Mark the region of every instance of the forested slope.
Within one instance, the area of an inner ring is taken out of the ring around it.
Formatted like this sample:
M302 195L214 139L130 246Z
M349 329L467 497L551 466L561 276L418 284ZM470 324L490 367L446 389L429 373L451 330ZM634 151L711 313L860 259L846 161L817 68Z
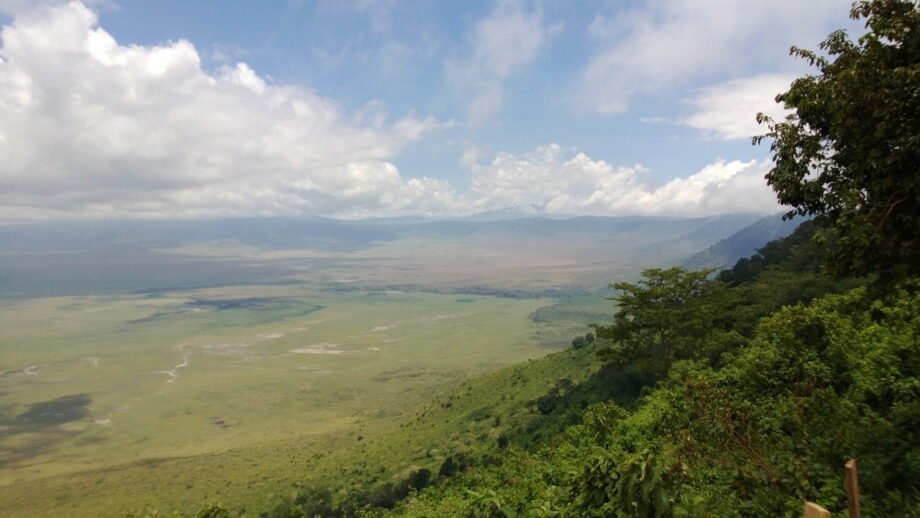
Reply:
M740 259L748 257L769 242L785 237L793 232L801 222L800 220L784 220L780 215L776 214L766 217L697 253L681 263L683 267L691 270L709 268L721 269L730 267Z
M396 449L431 447L414 468L331 493L315 487L278 506L272 516L595 516L599 517L800 516L804 500L817 502L836 514L847 508L842 465L854 457L858 462L864 516L920 516L920 174L920 9L914 1L874 0L854 3L851 16L866 22L867 32L855 42L838 30L822 43L820 52L792 48L792 53L815 67L817 73L800 78L776 98L793 112L779 122L760 115L769 143L774 165L765 178L792 215L815 218L725 272L649 269L638 283L617 282L613 324L595 327L596 336L573 339L575 349L473 381L438 399L393 437Z
M706 320L707 331L665 356L663 349L601 339L591 347L609 362L602 371L633 372L632 380L646 379L643 396L618 403L594 391L597 400L578 412L578 423L561 429L541 447L525 440L506 449L498 464L479 467L404 502L393 514L415 516L795 516L805 500L817 501L835 513L847 508L842 481L842 464L851 457L859 460L865 515L916 515L920 466L917 449L920 409L916 401L920 360L916 333L920 325L920 295L911 281L880 298L871 297L866 287L846 289L859 281L816 283L809 273L794 272L802 266L794 257L764 269L751 280L729 287L717 281L699 281L709 293L693 303L695 313L664 311L677 328ZM788 286L809 286L815 296L789 305L783 296L754 304L743 301L751 294L767 290L780 275ZM649 285L636 285L643 296L664 283L672 296L692 274L671 269L649 273ZM622 305L616 325L598 330L602 337L637 325L632 317L627 324ZM552 410L560 422L571 422L572 406ZM714 319L701 315L724 303Z

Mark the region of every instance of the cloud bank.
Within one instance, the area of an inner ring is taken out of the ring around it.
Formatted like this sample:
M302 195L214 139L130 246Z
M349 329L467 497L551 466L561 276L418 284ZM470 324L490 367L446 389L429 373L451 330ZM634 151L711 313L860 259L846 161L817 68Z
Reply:
M55 217L184 217L242 215L318 215L349 218L402 214L457 215L518 205L537 205L550 214L649 214L694 216L728 212L775 211L777 203L762 179L767 163L719 160L690 175L662 184L649 183L642 165L619 167L552 143L524 153L468 153L461 162L469 173L469 187L427 177L405 179L393 162L406 147L445 126L434 118L410 115L393 120L375 102L356 112L345 111L337 102L300 86L275 83L242 62L207 71L193 43L181 39L154 46L122 45L100 26L94 12L77 1L28 8L0 31L0 221ZM495 35L499 27L521 28L520 35L545 28L540 14L521 11L519 4L503 3L479 26L477 42L466 66L495 71L495 82L474 83L473 94L487 108L501 92L501 79L530 58L543 43ZM715 102L715 92L703 91L687 124L729 138L748 130L727 125L713 114L727 109ZM745 90L743 83L724 85L725 91ZM489 116L491 109L470 108L481 116Z
M209 72L203 69L198 52L190 42L181 40L155 46L122 46L99 25L95 14L78 2L40 7L18 15L12 24L3 28L0 61L0 203L6 211L53 215L57 212L205 215L213 213L308 213L355 216L395 211L429 212L435 203L441 211L446 184L428 178L404 180L391 161L405 146L439 127L437 120L410 115L391 122L381 113L346 114L334 101L297 86L273 84L242 63Z
M500 153L489 164L473 166L473 189L476 207L486 210L519 205L535 205L552 214L651 215L698 216L721 213L746 212L775 212L779 209L775 196L765 183L764 175L770 164L754 161L747 162L719 160L684 178L676 178L662 185L655 185L643 178L647 171L642 166L616 167L601 160L594 160L583 153L576 153L568 158L559 144L550 144L523 155Z

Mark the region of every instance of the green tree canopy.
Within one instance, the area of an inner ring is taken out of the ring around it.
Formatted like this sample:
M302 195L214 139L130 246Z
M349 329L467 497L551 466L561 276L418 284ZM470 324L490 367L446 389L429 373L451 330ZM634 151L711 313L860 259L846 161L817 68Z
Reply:
M916 2L907 0L874 0L854 3L850 17L866 20L867 33L854 42L842 31L834 32L819 46L826 55L794 47L790 52L814 65L819 74L796 79L789 90L775 98L795 112L779 123L759 113L757 120L768 127L767 134L754 138L755 145L765 138L772 139L771 149L775 165L766 178L782 203L793 208L787 215L818 215L838 232L840 242L832 262L838 273L859 275L877 272L883 280L893 280L920 273L920 117L920 11Z
M612 326L596 326L597 338L614 340L611 347L602 351L603 358L622 364L633 364L648 372L664 377L674 360L695 358L711 358L718 354L726 326L721 320L727 315L732 302L731 294L723 282L708 279L713 270L689 271L676 267L668 269L648 269L642 272L643 280L636 284L623 282L612 284L620 293L617 299L619 306Z

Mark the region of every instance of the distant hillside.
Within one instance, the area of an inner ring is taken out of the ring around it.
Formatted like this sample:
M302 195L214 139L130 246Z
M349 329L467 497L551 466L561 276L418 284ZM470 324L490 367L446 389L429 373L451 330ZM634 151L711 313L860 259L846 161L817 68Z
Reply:
M769 242L790 235L801 223L803 219L788 220L784 221L781 215L775 214L764 218L697 253L684 261L681 265L689 269L702 269L706 268L723 269L736 263L739 259L750 256Z
M714 242L753 223L759 217L754 214L738 214L693 218L645 217L641 216L550 218L530 216L510 217L504 218L494 214L473 218L432 220L424 218L384 218L369 220L347 221L316 217L302 218L242 218L175 220L52 221L0 226L0 252L56 252L84 250L111 250L117 248L160 249L204 243L234 242L264 249L298 249L353 250L408 237L450 239L477 237L508 239L525 239L556 242L577 236L595 240L616 239L618 247L636 247L659 246L663 243L689 245Z
M644 268L672 264L749 226L762 216L753 214L734 214L695 218L638 217L579 217L564 219L530 217L477 221L466 219L389 218L366 221L344 221L321 218L234 218L207 220L48 221L14 225L0 225L0 296L36 296L140 292L155 290L251 283L289 282L293 279L327 283L349 278L349 287L387 286L461 289L476 293L515 290L530 286L536 292L563 287L601 287L612 281L631 278Z
M548 218L553 217L545 212L540 206L533 204L521 205L507 207L500 209L482 212L470 215L459 219L467 221L477 221L481 222L498 221L528 218L541 217ZM564 216L559 219L567 219Z

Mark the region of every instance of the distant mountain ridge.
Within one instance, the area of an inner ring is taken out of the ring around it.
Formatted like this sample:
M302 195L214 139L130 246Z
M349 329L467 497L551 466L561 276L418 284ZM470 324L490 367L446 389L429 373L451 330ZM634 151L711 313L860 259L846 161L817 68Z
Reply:
M660 243L673 240L700 245L715 242L754 223L761 215L738 214L688 218L644 216L602 216L548 217L544 215L529 215L517 209L452 219L402 218L359 220L340 220L317 217L291 218L234 218L187 220L48 221L0 226L0 252L41 252L125 248L168 248L197 243L235 241L245 245L269 249L355 249L408 237L451 238L474 236L561 242L577 237L593 237L600 242L613 237L619 238L618 247L628 243L639 248L651 242Z
M477 213L456 219L467 221L473 221L486 222L530 218L538 217L547 218L557 218L564 219L572 216L557 215L547 214L543 208L535 204L518 205Z
M798 218L794 220L783 220L782 214L774 214L763 218L688 258L680 265L686 268L695 270L711 268L719 270L729 267L742 258L749 257L769 242L791 235L803 220Z
M368 285L414 286L435 280L452 289L510 293L525 288L534 294L547 289L601 287L613 280L629 279L645 268L677 264L690 255L751 225L763 216L754 214L734 214L692 218L628 216L611 217L585 216L571 218L505 217L490 220L405 218L346 221L321 218L234 218L203 220L50 221L0 226L0 297L145 292L156 290L251 283L287 282L307 274L323 281L362 275ZM280 249L290 253L272 254Z

